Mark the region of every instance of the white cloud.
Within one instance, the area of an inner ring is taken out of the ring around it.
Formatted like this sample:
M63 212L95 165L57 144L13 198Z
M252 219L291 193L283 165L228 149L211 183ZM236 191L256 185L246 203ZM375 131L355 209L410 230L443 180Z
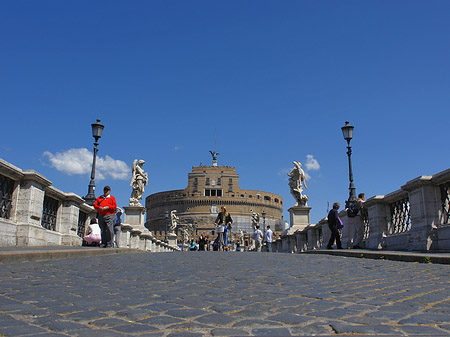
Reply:
M314 157L313 155L307 155L307 159L305 165L306 170L311 171L316 171L320 169L320 166L318 162Z
M91 172L91 168L93 156L92 152L85 148L80 148L76 149L70 149L66 151L53 154L47 151L43 153L43 156L48 158L51 167L55 168L59 171L63 172L69 175L82 174L87 174ZM96 166L96 178L100 180L106 179L108 178L118 180L125 180L129 178L131 170L126 163L120 160L116 160L108 156L103 157L97 157Z
M182 147L180 146L174 146L173 150L176 151L178 151L182 149Z

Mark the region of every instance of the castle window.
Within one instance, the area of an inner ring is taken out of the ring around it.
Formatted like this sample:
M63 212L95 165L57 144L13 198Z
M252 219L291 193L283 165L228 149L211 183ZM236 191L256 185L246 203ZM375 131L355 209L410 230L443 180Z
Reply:
M260 198L260 194L257 194L256 196L259 201Z
M277 203L279 203L279 199L275 198L274 202L275 201Z
M269 201L271 201L271 198L268 196L264 196L264 200Z
M206 178L206 185L210 185L210 178Z
M217 185L221 185L221 178L218 178L217 181Z
M205 196L211 196L211 190L207 189L205 189Z

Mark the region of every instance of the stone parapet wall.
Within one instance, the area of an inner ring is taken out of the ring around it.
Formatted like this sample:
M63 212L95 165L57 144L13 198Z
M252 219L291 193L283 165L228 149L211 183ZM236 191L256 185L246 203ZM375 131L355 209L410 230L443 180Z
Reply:
M52 182L37 172L30 170L22 170L0 158L1 208L0 221L0 247L13 246L52 246L56 245L73 246L81 246L84 230L90 222L91 217L97 216L94 208L86 204L82 198L76 194L63 192L52 186ZM122 247L140 249L150 251L177 251L179 247L172 247L154 238L146 229L140 230L124 223L122 238L121 236ZM46 198L53 201L53 209L49 211L45 202ZM45 228L47 219L50 219L51 229Z
M362 248L378 250L425 251L446 252L450 251L450 169L444 171L431 176L421 176L407 182L400 189L386 195L377 195L370 198L364 203L365 211L361 217L353 218L348 218L345 210L341 210L339 215L344 225L341 237L343 248L352 248L355 228L359 222L363 224L364 234ZM323 218L316 224L282 237L273 245L274 251L283 252L301 252L306 250L325 249L331 234L328 227L327 218ZM294 238L295 245L292 244Z

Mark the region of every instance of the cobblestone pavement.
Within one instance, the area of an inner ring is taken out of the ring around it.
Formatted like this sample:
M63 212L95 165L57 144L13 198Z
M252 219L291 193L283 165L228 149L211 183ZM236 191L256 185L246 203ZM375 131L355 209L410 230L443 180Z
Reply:
M179 253L145 253L108 255L33 262L0 263L0 335L9 336L228 336L288 336L335 335L450 336L450 266L363 259L324 255L217 252L183 252Z

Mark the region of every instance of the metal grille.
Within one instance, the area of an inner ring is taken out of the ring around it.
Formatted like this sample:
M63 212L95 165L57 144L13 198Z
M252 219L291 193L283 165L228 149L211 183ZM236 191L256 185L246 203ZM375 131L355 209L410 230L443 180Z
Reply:
M43 227L49 230L55 231L56 229L56 223L57 213L59 205L59 201L50 197L46 196L44 198L43 211L41 223L42 227Z
M447 183L440 185L441 197L442 211L441 220L441 224L449 224L450 222L450 182L447 182Z
M370 235L370 231L369 220L368 212L367 208L363 207L361 209L361 218L364 228L364 234L363 239L368 239Z
M395 202L390 205L391 213L391 219L388 230L389 230L389 234L396 234L403 233L411 229L410 209L410 205L408 197L404 198Z
M87 213L83 212L80 209L79 214L77 230L77 235L82 238L84 237L85 229L85 225L87 217Z
M12 201L12 196L14 188L14 180L11 179L4 176L0 175L0 217L3 218L8 219L10 218L10 214Z
M323 234L322 229L320 226L318 229L318 233L319 239L318 246L319 248L322 247L323 243Z

